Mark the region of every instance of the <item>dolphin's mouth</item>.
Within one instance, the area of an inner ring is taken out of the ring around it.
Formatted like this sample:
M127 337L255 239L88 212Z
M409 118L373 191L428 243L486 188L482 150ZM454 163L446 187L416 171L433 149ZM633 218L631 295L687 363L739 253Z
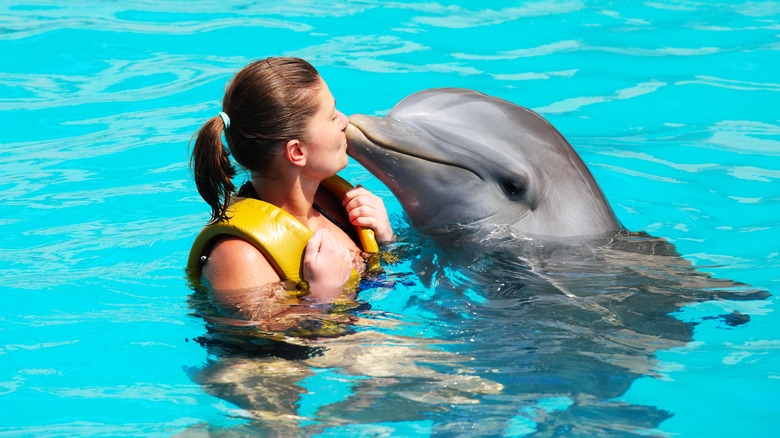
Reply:
M406 156L423 160L430 162L462 169L467 171L477 176L481 181L486 179L476 171L464 165L445 158L418 150L413 150L402 146L400 141L393 141L394 137L402 141L405 137L414 136L420 137L418 130L400 121L392 119L383 119L386 120L392 120L392 127L390 128L392 133L392 138L382 135L387 129L364 129L360 127L362 120L371 120L366 117L368 116L354 115L350 117L350 125L359 131L371 144L380 149L391 151ZM350 150L348 147L348 154Z

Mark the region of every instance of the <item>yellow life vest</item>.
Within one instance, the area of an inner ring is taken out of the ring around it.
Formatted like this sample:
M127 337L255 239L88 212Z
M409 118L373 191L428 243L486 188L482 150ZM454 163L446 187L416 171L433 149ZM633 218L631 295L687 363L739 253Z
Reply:
M263 254L280 277L284 280L299 282L303 280L302 263L305 247L313 232L288 213L272 204L252 198L240 198L236 197L227 209L227 219L206 226L195 239L188 258L187 271L190 281L196 286L200 286L201 266L201 258L216 236L227 235L238 237L252 244ZM339 200L343 198L344 194L354 186L337 175L324 180L321 184ZM360 227L356 227L363 251L371 253L378 253L378 246L372 229ZM353 278L358 276L353 269Z

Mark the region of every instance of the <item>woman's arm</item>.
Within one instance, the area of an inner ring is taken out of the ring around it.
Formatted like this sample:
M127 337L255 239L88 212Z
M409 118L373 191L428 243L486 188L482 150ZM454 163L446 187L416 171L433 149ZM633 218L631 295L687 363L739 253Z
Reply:
M249 320L263 320L286 311L290 306L280 278L268 261L253 245L239 238L233 237L224 237L214 246L202 271L202 275L206 279L212 304L224 315L235 318Z
M201 273L207 281L212 304L224 315L245 320L263 320L289 313L310 313L306 309L295 305L299 302L284 289L280 278L263 254L251 244L239 238L233 237L224 237L214 246ZM352 271L351 254L326 230L318 230L308 242L304 258L304 278L308 281L309 289L308 299L317 302L327 302L341 295L344 285L349 278Z

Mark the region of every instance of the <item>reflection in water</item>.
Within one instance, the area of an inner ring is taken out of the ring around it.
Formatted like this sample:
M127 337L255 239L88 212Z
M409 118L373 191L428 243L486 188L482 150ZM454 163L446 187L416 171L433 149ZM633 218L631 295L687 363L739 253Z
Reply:
M663 378L653 356L656 351L682 346L692 340L694 323L684 322L670 315L687 303L716 299L764 299L768 294L728 280L716 279L693 268L668 242L642 233L628 233L606 241L583 244L535 244L485 235L475 241L452 233L431 239L408 230L395 247L400 259L395 270L408 266L417 276L406 299L404 314L428 315L415 323L374 310L364 301L306 322L309 336L290 336L296 332L263 332L253 327L237 327L198 309L208 321L209 333L199 340L210 351L210 362L191 373L206 392L240 406L247 421L238 429L270 436L311 435L332 426L427 421L432 436L498 434L547 436L565 432L600 436L653 435L656 427L671 414L651 406L637 406L616 401L639 376ZM367 288L384 288L395 294L403 292L390 273L376 281L366 281ZM749 321L747 314L716 315L731 327ZM325 327L328 338L318 336L316 327Z
M310 340L289 338L285 341L269 339L237 345L211 339L200 339L214 358L192 373L192 377L206 392L239 406L248 422L239 428L266 436L283 436L308 435L325 427L347 423L401 421L428 417L443 406L478 403L480 395L501 393L502 385L478 376L464 368L470 358L436 348L441 342L405 336L397 336L369 330L348 334L336 339ZM331 377L330 386L316 392L322 406L310 413L301 412L302 400L312 387L307 380L329 370L337 371L336 377ZM348 391L345 398L339 399L338 392Z

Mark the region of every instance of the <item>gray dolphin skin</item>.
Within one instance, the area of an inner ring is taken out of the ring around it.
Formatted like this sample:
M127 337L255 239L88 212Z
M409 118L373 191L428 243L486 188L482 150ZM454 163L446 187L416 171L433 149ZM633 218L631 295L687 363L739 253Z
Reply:
M507 101L471 90L454 88L436 88L415 93L402 100L384 118L357 114L350 116L350 125L347 130L348 153L390 188L404 208L413 224L423 228L462 225L484 228L506 228L515 235L552 238L604 235L620 231L622 227L589 170L565 138L547 121L535 112Z

